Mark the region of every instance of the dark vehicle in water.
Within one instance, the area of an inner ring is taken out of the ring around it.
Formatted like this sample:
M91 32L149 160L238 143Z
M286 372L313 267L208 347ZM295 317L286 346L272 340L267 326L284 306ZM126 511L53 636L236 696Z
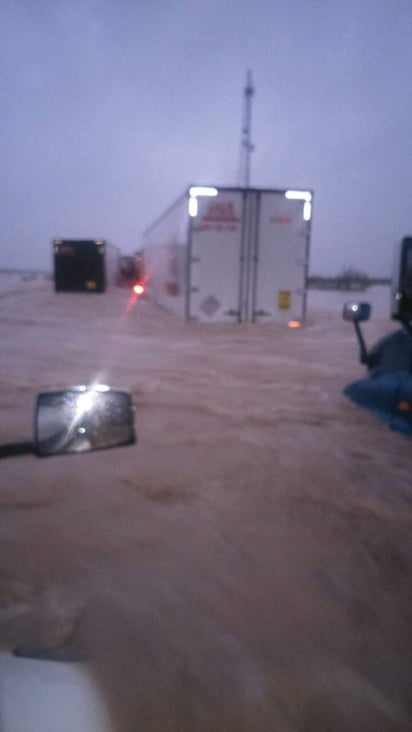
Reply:
M55 292L80 291L102 293L111 285L116 283L116 278L119 254L116 248L103 239L96 240L53 240Z
M144 276L143 262L143 258L141 254L137 253L134 255L120 255L118 261L118 267L117 284L121 287L132 287L143 280Z
M352 383L345 388L344 393L357 404L374 412L393 428L405 434L412 434L412 236L402 238L395 251L394 266L391 287L391 318L401 323L402 328L382 337L372 348L368 350L359 323L369 319L371 310L369 303L350 302L345 304L343 311L343 319L353 322L360 347L360 362L367 366L370 373L369 377Z

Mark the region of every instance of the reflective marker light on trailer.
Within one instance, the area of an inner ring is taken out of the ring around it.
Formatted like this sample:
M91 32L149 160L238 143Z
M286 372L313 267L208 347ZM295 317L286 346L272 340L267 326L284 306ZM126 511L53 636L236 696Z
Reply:
M189 216L194 217L196 217L198 212L198 203L197 198L193 197L189 197L189 204L188 208Z
M192 217L196 217L198 212L198 206L197 197L201 196L210 197L214 197L218 195L218 191L215 187L210 187L194 186L189 189L189 196L190 194L188 209L189 215Z
M290 321L289 320L288 327L289 327L293 329L300 328L301 326L301 325L300 321L294 320Z
M303 217L305 221L310 221L311 217L311 205L312 195L310 191L289 190L285 192L285 197L290 200L300 200L305 201L303 211Z
M208 196L213 197L218 195L218 190L213 187L208 187L194 186L189 189L189 195L195 198L199 196Z
M312 199L312 195L310 191L289 190L285 192L285 197L290 200L302 200L310 203Z
M311 217L311 204L309 201L305 201L303 211L303 217L305 221L310 221Z

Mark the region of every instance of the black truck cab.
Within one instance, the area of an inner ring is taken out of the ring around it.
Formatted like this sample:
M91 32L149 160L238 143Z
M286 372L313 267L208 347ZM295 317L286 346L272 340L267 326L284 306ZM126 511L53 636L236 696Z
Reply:
M360 361L367 366L369 370L382 372L403 371L412 372L412 236L407 236L400 241L395 250L394 263L391 287L391 318L403 324L401 329L382 338L368 352L359 323L368 320L370 316L371 308L369 304L352 302L346 303L343 310L343 319L353 322L360 347Z

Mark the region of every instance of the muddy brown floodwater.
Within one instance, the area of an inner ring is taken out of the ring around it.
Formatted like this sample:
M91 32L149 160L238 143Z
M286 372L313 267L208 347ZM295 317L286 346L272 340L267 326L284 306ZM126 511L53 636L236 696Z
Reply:
M52 293L50 282L33 281L10 286L1 295L0 331L2 346L1 392L1 442L30 438L35 394L40 390L96 380L131 390L137 407L138 445L100 453L39 459L29 456L2 461L0 499L0 635L3 648L25 644L51 646L67 642L82 650L103 692L115 732L266 731L290 732L410 730L412 717L411 664L411 442L345 400L341 392L347 382L362 375L352 328L336 315L319 310L310 312L306 326L298 331L265 325L184 325L144 300L122 318L128 295L122 289L102 296ZM370 343L394 325L379 316L366 326Z

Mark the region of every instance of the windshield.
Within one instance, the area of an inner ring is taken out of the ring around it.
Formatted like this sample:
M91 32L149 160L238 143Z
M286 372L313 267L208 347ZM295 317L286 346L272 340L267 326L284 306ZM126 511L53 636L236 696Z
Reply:
M388 334L406 363L405 337L389 316L390 265L394 243L410 232L410 90L412 5L408 2L343 3L233 2L31 2L5 3L0 26L2 69L0 305L0 443L25 445L24 453L0 461L0 729L8 732L65 732L93 728L70 713L96 694L112 732L408 731L412 714L409 681L411 677L411 442L401 428L412 423L411 373L371 375L359 361L354 323L341 320L343 303L372 304L372 317L361 325L368 354ZM137 443L123 432L123 410L104 428L92 420L88 403L66 405L73 451L63 455L68 431L60 433L60 404L46 406L39 423L47 449L34 455L33 415L38 394L104 385L131 395ZM371 413L346 399L342 391L355 381L368 389L380 384ZM379 419L389 411L392 429Z

